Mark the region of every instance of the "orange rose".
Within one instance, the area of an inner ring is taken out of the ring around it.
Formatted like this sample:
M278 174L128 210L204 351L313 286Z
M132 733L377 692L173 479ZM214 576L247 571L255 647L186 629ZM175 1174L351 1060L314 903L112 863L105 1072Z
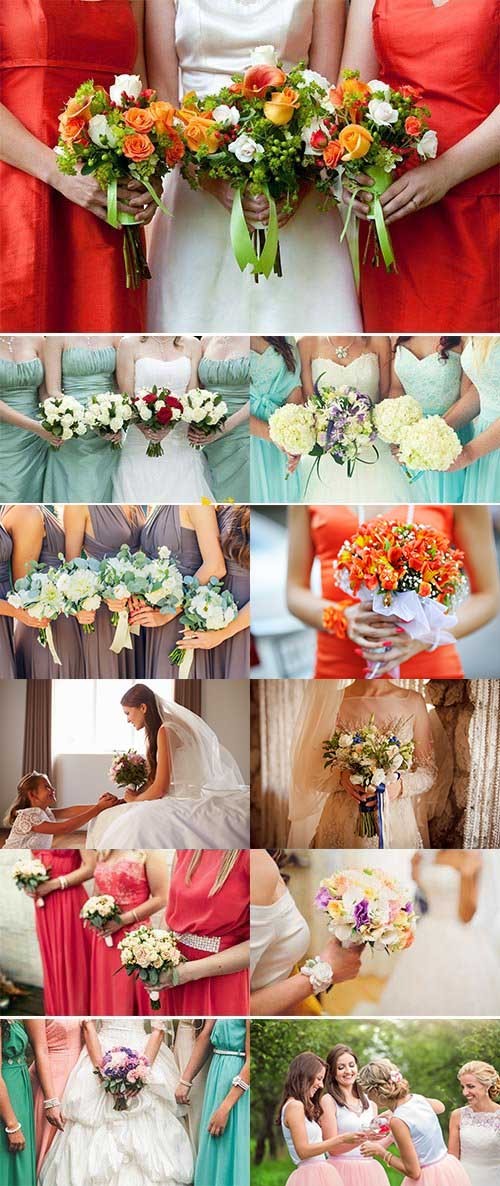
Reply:
M342 146L338 140L332 140L327 145L323 152L323 158L325 165L329 168L335 168L339 161L343 155L343 150Z
M281 126L289 123L293 116L294 112L300 104L300 97L297 91L291 87L286 87L280 92L273 92L268 100L264 105L264 114L268 121L278 126Z
M87 122L90 118L91 113L90 111L92 96L88 96L81 99L71 98L68 102L64 113L62 117L63 120L66 116L70 119L78 118L82 118Z
M81 137L87 126L87 122L85 118L81 117L69 117L66 113L60 118L59 125L59 133L62 140L69 144L78 141Z
M273 88L282 87L286 80L286 74L278 67L271 65L256 65L248 69L245 74L241 86L242 94L247 98L264 98L267 92Z
M409 136L415 136L419 134L421 130L422 126L421 120L415 117L409 115L405 121L405 130Z
M209 154L216 152L220 144L221 138L212 118L190 109L180 109L178 113L185 125L185 136L189 149L194 152L203 147L207 148Z
M339 143L343 150L342 160L347 161L359 159L366 155L374 138L365 127L357 124L351 124L340 131L338 138Z
M168 166L172 168L183 158L185 151L185 147L181 138L172 129L169 134L170 136L170 143L165 152L165 159Z
M147 135L137 132L126 136L123 142L122 150L124 155L131 160L135 162L140 162L146 160L154 153L155 149L153 143Z
M146 109L132 107L124 113L124 120L125 124L140 133L148 133L154 126L154 119L151 113Z
M162 101L153 101L149 107L149 111L153 120L158 133L164 134L172 128L175 113L175 109L170 103Z

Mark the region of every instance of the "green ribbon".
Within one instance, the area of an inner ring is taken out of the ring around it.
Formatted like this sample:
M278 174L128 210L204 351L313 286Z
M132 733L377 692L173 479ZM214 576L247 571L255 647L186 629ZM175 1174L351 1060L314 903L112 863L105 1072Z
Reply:
M269 205L269 218L266 230L264 247L259 255L255 249L244 215L242 201L242 192L239 188L235 193L231 212L230 227L231 244L236 261L242 272L249 264L254 274L263 275L268 278L273 270L278 250L279 236L279 230L276 203L267 190L264 191Z
M380 196L392 185L391 175L378 166L369 166L366 171L373 178L374 184L370 189L374 196L370 217L374 219L378 239L385 265L388 270L395 265L395 257L389 232L386 226L382 207L380 201Z
M122 226L128 225L137 226L135 215L118 210L118 179L114 178L107 186L107 221L113 228L118 229ZM132 177L140 183L145 188L161 211L166 215L171 217L171 213L163 204L150 182L137 174L131 168L130 172Z

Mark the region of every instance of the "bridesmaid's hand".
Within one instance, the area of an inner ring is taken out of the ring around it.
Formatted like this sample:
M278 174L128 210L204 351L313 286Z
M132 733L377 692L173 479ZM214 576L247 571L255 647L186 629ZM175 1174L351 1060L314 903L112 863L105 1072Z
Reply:
M139 598L132 597L130 604L129 621L131 625L145 626L154 628L163 626L178 616L174 613L168 614L163 614L159 611L149 606Z
M385 1146L380 1142L376 1141L364 1140L360 1148L362 1156L367 1157L378 1157L383 1158L386 1151Z
M198 632L192 630L186 629L180 639L176 642L176 646L182 650L198 650L196 649L210 650L220 645L225 639L226 635L224 629L216 631L215 630Z
M72 176L58 173L55 179L55 187L64 197L92 213L103 221L107 222L107 195L93 176L78 173ZM126 187L120 186L118 192L118 209L122 212L137 216L137 205L132 207L132 200L129 195ZM150 194L147 194L147 201L151 202ZM141 190L141 195L146 192ZM134 182L134 187L138 184Z
M395 622L375 613L369 605L359 602L345 608L345 616L347 620L347 634L350 640L365 653L365 658L370 656L370 650L381 651L384 641L395 643L403 631Z
M121 599L109 599L105 601L111 613L119 613L126 609L129 604L129 598L125 598Z
M78 612L75 616L80 625L92 625L95 621L96 611L82 611L84 610Z
M473 454L473 452L469 443L466 443L463 447L461 452L454 462L451 464L446 472L454 472L462 469L474 463L476 459Z
M207 1128L208 1133L212 1136L217 1137L221 1136L224 1132L228 1121L229 1115L231 1110L224 1101L215 1111L210 1118Z
M177 1103L181 1105L189 1105L190 1101L189 1099L189 1095L191 1088L180 1082L179 1082L175 1090L175 1098Z
M49 1124L60 1131L64 1131L65 1121L62 1115L60 1105L49 1109L44 1109L44 1115Z
M370 209L372 201L372 194L365 191L361 191L353 202L352 209L359 219L363 220L367 220L370 213ZM373 179L367 174L361 173L355 177L355 182L362 186L373 186ZM352 200L352 193L345 185L342 190L342 197L345 205L349 206Z
M380 658L375 660L378 664L377 673L377 678L381 678L388 675L394 668L402 665L417 655L428 650L428 647L421 642L411 639L409 635L401 635L395 643L386 651L385 655ZM364 656L367 662L374 663L373 651L364 651Z
M135 213L136 221L141 224L148 224L152 219L158 208L157 204L146 189L136 180L132 179L118 188L118 195L124 203L128 203L132 212ZM163 186L160 178L152 177L151 185L161 200Z
M102 939L113 934L122 928L124 925L121 920L111 920L107 922L101 927L96 932L98 938Z
M26 1146L26 1141L22 1129L21 1129L14 1133L7 1134L8 1153L15 1154L22 1152Z
M42 440L44 440L53 447L60 448L64 442L59 438L44 428L40 425L36 425L33 430Z
M28 612L21 609L17 609L14 615L18 621L31 628L38 630L47 628L50 623L50 619L46 618L38 619L33 618Z
M191 445L201 447L214 441L224 435L223 433L215 429L209 434L204 433L192 426L188 429L188 439Z
M442 157L434 161L428 161L405 173L388 188L380 199L386 224L388 225L439 201L446 195L451 183Z

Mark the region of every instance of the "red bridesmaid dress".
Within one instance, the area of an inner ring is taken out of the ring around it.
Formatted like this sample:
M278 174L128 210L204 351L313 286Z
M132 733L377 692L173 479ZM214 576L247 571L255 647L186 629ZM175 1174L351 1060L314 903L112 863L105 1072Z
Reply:
M398 272L388 275L382 262L377 268L370 263L370 252L362 270L361 295L364 325L366 332L433 333L438 329L496 333L499 325L500 245L498 230L499 172L494 166L452 188L442 200L390 225ZM423 90L423 102L431 109L430 126L437 131L440 154L476 129L494 109L499 100L499 49L497 0L450 0L438 7L430 0L376 0L373 12L374 41L379 63L378 77L393 85L408 83ZM363 253L367 230L365 223L361 231Z
M84 932L80 919L80 912L88 896L82 883L64 890L56 890L43 898L44 908L35 907L35 921L44 974L44 1008L47 1015L64 1016L73 1015L84 1016L88 1013L90 1002L90 945L88 933ZM52 849L33 852L33 856L41 860L50 872L51 879L66 875L81 867L80 853L76 850Z
M0 166L2 201L1 232L3 280L0 301L0 332L140 332L145 326L145 283L135 291L126 289L122 249L122 234L91 213L62 197L52 187L5 163ZM89 78L108 88L116 74L133 72L137 46L136 25L129 0L12 0L3 0L0 10L1 101L37 139L54 148L57 142L59 113L80 84Z
M149 996L140 982L125 972L122 968L118 944L126 934L136 929L138 925L150 925L150 918L145 918L140 924L130 925L115 932L112 936L113 946L109 947L93 928L89 928L91 939L90 984L90 1011L93 1016L144 1016L152 1012ZM94 873L94 894L110 894L124 913L137 908L149 898L150 890L143 858L138 854L134 856L128 854L108 861L98 860Z
M179 940L180 949L187 960L194 961L249 940L249 851L241 851L233 868L221 889L213 896L209 896L224 854L221 850L203 851L201 860L189 884L186 884L186 872L193 856L193 850L178 851L170 886L169 897L165 918L168 929L189 938L189 942ZM247 1015L249 1007L249 971L245 969L236 973L197 980L161 993L161 1012L167 1016L212 1016ZM219 939L218 947L211 950L193 945L193 939Z
M345 539L355 532L360 523L353 507L342 506L309 506L311 533L315 554L320 559L322 596L333 601L344 600L349 596L334 583L332 563ZM356 651L355 645L349 638L341 639L322 631L317 633L317 645L314 677L318 679L360 677L365 677L365 661ZM453 644L438 647L434 652L422 652L401 666L400 672L401 678L459 678L464 675L458 653ZM443 506L420 506L414 508L413 521L434 527L445 534L453 543L454 517L453 507ZM408 508L403 506L388 509L388 518L405 522ZM369 508L365 508L365 519L369 522ZM358 599L352 598L353 603Z

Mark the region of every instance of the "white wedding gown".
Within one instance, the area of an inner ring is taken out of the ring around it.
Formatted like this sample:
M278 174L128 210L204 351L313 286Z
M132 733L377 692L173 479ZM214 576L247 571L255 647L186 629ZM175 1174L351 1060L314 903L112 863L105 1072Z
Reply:
M321 459L318 475L316 459L305 457L300 464L300 473L307 502L311 504L326 503L330 504L369 503L396 504L411 501L409 482L391 452L390 446L378 438L375 442L379 457L374 464L356 463L352 477L348 477L346 466L340 466L328 455ZM315 358L312 362L312 375L315 383L321 380L320 387L349 385L368 396L374 405L379 401L379 358L374 352L366 352L346 365L329 358ZM375 455L368 444L362 453L370 462Z
M497 1186L500 1179L500 1110L493 1112L475 1112L468 1106L461 1108L460 1121L460 1161L470 1178L471 1186Z
M338 212L320 213L318 194L310 191L280 236L283 277L261 278L258 284L248 270L242 275L231 251L229 213L210 195L201 190L193 191L176 170L166 180L164 201L173 218L157 214L151 230L150 259L153 278L149 284L148 328L153 332L218 333L223 325L225 332L268 334L357 332L362 326L347 244L338 242L342 228ZM314 0L176 0L175 40L180 69L180 96L193 89L202 97L230 84L232 74L247 69L253 47L272 44L286 68L308 58L312 34Z
M194 1162L191 1144L183 1121L178 1118L179 1109L174 1094L179 1077L179 1070L171 1050L163 1043L151 1068L151 1080L136 1097L129 1100L127 1110L120 1112L114 1110L112 1096L104 1092L85 1047L69 1077L62 1099L62 1108L66 1121L64 1132L57 1134L44 1162L39 1179L40 1186L190 1186L194 1175ZM125 1046L139 1052L144 1050L148 1039L142 1019L104 1019L97 1033L103 1052L117 1046ZM152 1027L164 1029L164 1023L152 1020Z
M248 848L249 844L249 826L250 804L249 790L244 788L217 791L207 787L201 787L196 798L177 795L171 791L161 799L126 804L108 809L92 820L88 828L86 844L90 848L149 849L162 848L185 849L189 848L218 849Z
M123 504L199 503L203 497L213 499L208 479L209 469L202 451L191 448L187 438L188 426L180 421L162 441L163 455L157 458L147 457L148 440L135 425L129 428L120 454L113 487L113 502ZM153 386L169 388L174 395L181 395L187 390L191 372L191 360L185 355L169 360L144 357L137 359L135 366L135 391Z

